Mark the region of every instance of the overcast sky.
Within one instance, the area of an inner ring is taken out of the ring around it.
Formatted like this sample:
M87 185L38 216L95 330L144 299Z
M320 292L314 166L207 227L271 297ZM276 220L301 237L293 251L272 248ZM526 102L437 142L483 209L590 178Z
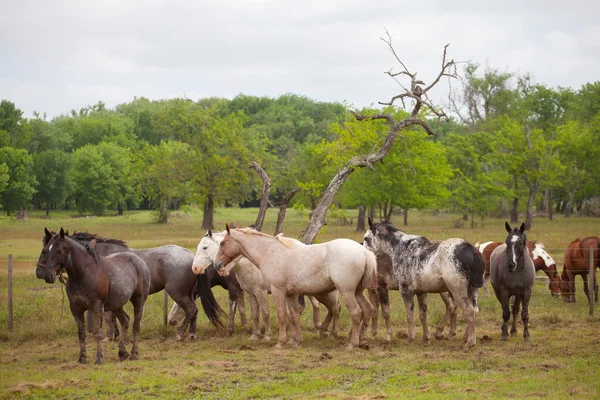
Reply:
M600 2L574 0L516 1L455 0L449 1L306 0L302 1L266 0L229 1L225 0L168 1L146 0L58 0L52 1L0 0L0 98L12 101L29 116L36 110L54 116L103 100L109 107L143 96L153 99L187 96L191 98L215 96L231 98L240 93L273 97L290 92L321 101L346 101L359 107L390 99L398 90L397 84L382 72L398 66L382 40L386 29L392 34L395 48L407 66L429 83L439 70L443 45L451 43L448 57L533 75L536 82L552 86L568 86L578 89L583 83L600 80ZM449 85L445 80L431 98L443 104Z

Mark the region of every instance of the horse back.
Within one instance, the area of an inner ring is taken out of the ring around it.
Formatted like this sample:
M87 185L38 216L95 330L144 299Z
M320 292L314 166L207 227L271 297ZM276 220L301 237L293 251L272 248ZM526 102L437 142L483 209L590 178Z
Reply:
M106 310L118 309L122 306L135 295L140 296L145 299L149 295L150 281L150 272L146 264L143 259L135 254L126 252L122 253L115 253L108 256L101 260L101 267L105 269L107 273L109 281L109 291L105 306Z

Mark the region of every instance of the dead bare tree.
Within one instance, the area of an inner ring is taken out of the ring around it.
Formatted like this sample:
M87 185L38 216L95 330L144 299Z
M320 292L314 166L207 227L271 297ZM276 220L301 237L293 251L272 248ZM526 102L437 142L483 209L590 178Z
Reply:
M278 234L283 232L283 225L288 205L294 196L300 189L296 188L285 195L282 201L279 205L279 209L278 216L275 228L275 232L274 235L278 235Z
M263 182L263 186L261 196L259 212L254 226L255 230L261 231L268 208L269 204L269 197L271 186L270 178L261 166L254 160L249 167L255 170L260 176Z
M374 169L374 164L382 160L392 147L399 132L405 128L414 125L419 125L430 135L435 135L435 131L431 128L427 122L419 117L419 113L424 106L430 110L437 117L437 121L450 119L445 113L434 106L428 96L429 91L439 82L442 77L458 78L455 60L446 61L448 43L444 48L440 72L429 85L425 85L424 81L418 80L415 73L411 73L396 52L392 44L392 36L386 31L386 38L382 38L395 58L401 66L400 72L385 72L403 88L401 93L391 98L390 102L378 102L382 105L392 105L399 100L406 109L405 99L413 102L412 110L410 116L402 120L396 121L392 115L384 113L369 115L362 115L352 110L353 114L358 121L381 119L385 120L389 123L390 128L381 146L369 154L356 156L352 158L338 171L325 191L317 205L310 213L310 219L309 223L302 233L301 238L303 242L309 244L313 242L322 226L326 224L326 213L338 192L355 169L366 167ZM410 85L407 89L399 80L405 77L410 78Z

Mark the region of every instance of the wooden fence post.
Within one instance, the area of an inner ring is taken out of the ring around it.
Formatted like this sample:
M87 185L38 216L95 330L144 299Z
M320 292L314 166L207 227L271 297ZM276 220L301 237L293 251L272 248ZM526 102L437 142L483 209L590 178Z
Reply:
M166 329L168 322L168 299L169 297L166 291L167 290L163 290L164 296L163 308L164 320L164 325Z
M12 259L12 254L8 254L8 329L11 333L13 330L13 304L12 283L12 274L13 270Z
M594 247L590 245L590 250L589 261L590 259L589 268L589 275L590 279L589 280L590 284L589 289L589 310L590 316L593 316L594 307L595 287L595 276L594 253Z

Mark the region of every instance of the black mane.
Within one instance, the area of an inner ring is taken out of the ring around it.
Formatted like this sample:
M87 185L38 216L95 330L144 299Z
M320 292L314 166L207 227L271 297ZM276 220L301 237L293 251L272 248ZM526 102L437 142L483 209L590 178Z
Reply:
M75 232L70 236L74 239L81 242L84 241L90 241L95 238L97 243L105 243L118 245L123 246L129 248L129 247L125 241L119 239L105 238L100 237L96 234L85 232Z

